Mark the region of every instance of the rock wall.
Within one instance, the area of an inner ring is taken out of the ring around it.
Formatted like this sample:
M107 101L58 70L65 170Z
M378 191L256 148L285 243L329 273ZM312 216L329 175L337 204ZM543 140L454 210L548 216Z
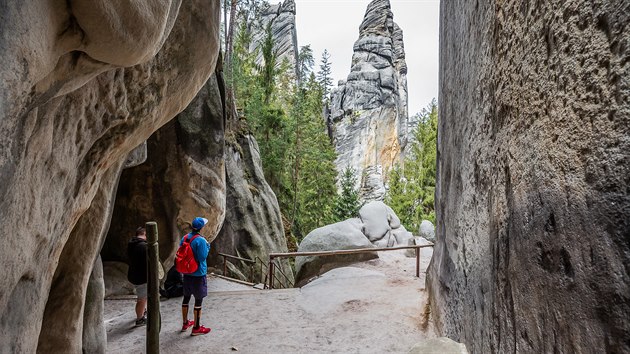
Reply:
M276 196L265 179L257 142L252 135L230 132L226 149L227 192L225 221L219 234L213 244L209 258L209 264L221 269L223 260L217 253L224 253L254 260L258 257L268 263L268 255L272 252L288 252L287 245L279 207ZM250 266L231 261L236 266L231 268L230 276L235 276L244 280L250 279ZM285 259L281 263L282 271L293 282L293 271ZM260 261L254 269L254 279L261 279Z
M298 44L295 18L296 12L295 0L286 0L280 3L272 5L265 3L260 10L260 22L257 29L253 31L253 36L250 51L252 52L260 47L265 38L267 26L271 25L271 33L274 40L274 50L277 56L278 63L287 60L297 79L297 61L299 48ZM257 63L263 63L262 53L258 52Z
M363 200L382 200L384 196L384 177L394 164L399 161L407 140L407 96L406 67L402 30L393 20L389 0L374 0L368 5L364 19L360 27L359 39L355 42L351 70L346 81L340 81L338 87L332 91L330 113L328 118L332 131L333 141L338 155L336 166L340 173L349 166L357 172L357 187L361 186ZM381 175L371 176L377 172Z
M104 236L117 180L127 154L185 107L214 70L219 48L219 3L199 0L168 2L148 0L125 3L102 1L49 2L51 1L3 2L0 26L0 211L0 233L3 245L0 256L3 274L0 281L0 352L81 352L84 318L99 318L90 314L84 317L86 290ZM89 348L99 347L90 341Z
M577 0L541 2L480 0L476 1L442 1L440 27L440 75L436 245L428 276L432 314L440 332L463 343L474 353L505 352L630 352L630 140L630 3L623 0Z
M160 257L167 267L172 264L172 258L183 234L190 231L190 223L195 216L203 216L209 220L209 227L204 228L203 234L210 242L215 238L223 222L225 211L224 118L222 96L222 80L220 73L211 77L186 109L152 135L147 142L147 161L136 167L125 169L121 175L111 224L106 241L101 253L104 261L127 261L127 243L137 228L152 220L158 222Z

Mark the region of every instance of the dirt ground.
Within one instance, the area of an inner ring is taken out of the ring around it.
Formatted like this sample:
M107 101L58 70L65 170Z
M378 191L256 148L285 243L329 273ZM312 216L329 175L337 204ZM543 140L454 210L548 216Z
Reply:
M415 258L404 257L404 251L380 252L379 259L332 270L300 289L261 291L215 278L209 278L210 292L203 305L202 324L213 329L208 335L191 337L189 332L181 333L181 298L161 301L162 327L160 337L161 350L165 353L285 353L366 353L407 352L416 343L424 339L436 337L424 313L427 297L425 289L425 271L432 253L431 248L422 249L420 280L415 277ZM105 312L108 340L108 353L133 353L144 352L145 338L145 327L134 328L133 299L105 301Z

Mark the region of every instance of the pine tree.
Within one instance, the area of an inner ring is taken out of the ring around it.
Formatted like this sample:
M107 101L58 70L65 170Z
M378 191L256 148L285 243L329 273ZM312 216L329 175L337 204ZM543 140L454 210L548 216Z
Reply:
M323 90L323 95L326 100L329 94L332 87L333 80L331 74L331 67L332 63L330 61L331 56L328 51L324 48L321 59L320 65L320 69L317 74L318 80Z
M300 48L298 56L297 64L298 76L301 83L304 83L309 77L315 62L314 61L313 52L310 45L305 45Z
M356 217L361 206L358 192L355 187L357 178L355 170L348 166L342 173L340 182L341 192L337 197L335 201L334 212L334 218L336 222L345 220L346 219Z

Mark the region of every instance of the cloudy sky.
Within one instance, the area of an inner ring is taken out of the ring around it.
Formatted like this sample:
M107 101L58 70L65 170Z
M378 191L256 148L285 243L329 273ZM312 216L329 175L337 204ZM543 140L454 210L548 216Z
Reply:
M350 70L353 44L358 39L358 30L370 0L295 0L298 41L300 46L311 44L318 65L322 51L326 48L331 54L332 70L335 86L338 80L346 78ZM438 40L439 0L390 0L395 21L403 30L408 72L409 110L410 116L428 105L432 98L437 98L438 90ZM271 4L282 2L278 0L270 0Z

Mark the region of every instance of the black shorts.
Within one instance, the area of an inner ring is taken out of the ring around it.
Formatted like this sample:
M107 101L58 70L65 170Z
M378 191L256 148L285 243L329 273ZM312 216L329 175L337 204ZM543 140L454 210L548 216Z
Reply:
M199 276L183 275L183 286L184 296L193 296L197 299L201 299L207 296L207 281L206 276Z

